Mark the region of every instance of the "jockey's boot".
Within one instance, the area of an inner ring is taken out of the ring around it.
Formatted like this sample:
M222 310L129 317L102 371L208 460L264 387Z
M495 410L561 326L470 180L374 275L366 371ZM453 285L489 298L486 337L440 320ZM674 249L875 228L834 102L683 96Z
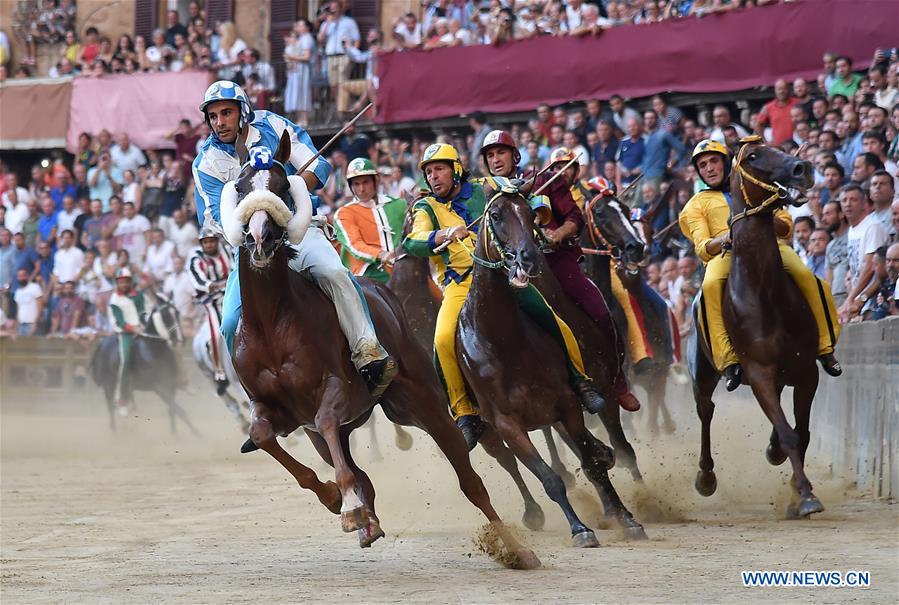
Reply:
M457 421L457 425L461 431L469 451L473 450L476 446L481 436L486 429L485 425L478 415L467 415L460 417Z
M635 364L633 370L636 375L641 375L647 372L652 369L653 365L653 361L650 357L645 357L639 361Z
M631 391L626 391L618 395L618 405L625 410L631 412L635 412L640 409L641 405L636 396Z
M371 395L374 399L378 399L382 395L396 375L398 370L397 364L393 358L389 355L385 358L373 361L358 370L365 380Z
M842 369L840 364L833 353L818 356L818 361L821 363L822 367L827 374L834 377L840 376L842 373Z
M589 413L595 414L599 414L603 409L606 404L605 400L595 388L592 382L588 381L584 381L574 386L575 391L579 397L582 405Z
M735 363L724 369L725 384L727 391L731 392L737 389L742 383L742 377L743 373L741 365L739 363Z

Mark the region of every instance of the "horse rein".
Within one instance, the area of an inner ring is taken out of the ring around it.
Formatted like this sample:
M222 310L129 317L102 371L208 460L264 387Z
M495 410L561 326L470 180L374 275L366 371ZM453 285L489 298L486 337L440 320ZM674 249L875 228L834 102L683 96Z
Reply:
M508 249L496 235L492 220L489 215L489 210L494 201L503 195L514 195L526 201L524 195L516 188L503 187L492 196L485 206L480 220L488 241L485 242L486 258L482 258L473 251L470 253L475 263L486 268L511 270L511 263L516 255ZM539 229L535 229L536 237L542 243L541 250L544 250L548 242ZM490 259L491 247L498 252L502 258L495 261Z
M582 251L587 254L599 256L609 256L614 264L616 269L622 269L629 275L635 275L639 273L639 269L630 270L622 260L623 251L617 247L609 243L596 225L592 210L595 205L602 198L607 196L601 194L586 202L583 213L584 213L589 235L594 248L582 248ZM605 246L605 250L600 248L601 245ZM638 267L646 266L638 264ZM644 221L641 217L640 222Z

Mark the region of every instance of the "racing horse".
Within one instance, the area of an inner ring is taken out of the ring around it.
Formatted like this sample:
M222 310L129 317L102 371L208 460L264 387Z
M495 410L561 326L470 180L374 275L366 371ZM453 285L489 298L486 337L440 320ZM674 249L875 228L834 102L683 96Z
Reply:
M176 433L176 418L180 419L196 437L200 434L176 399L179 371L175 348L183 341L179 313L172 303L163 297L157 296L158 302L147 315L145 333L135 337L132 347L129 372L130 380L130 390L153 391L161 398L168 408L171 432ZM107 404L111 429L116 430L116 414L115 393L119 362L119 347L116 335L109 335L100 340L89 365L95 384L103 389ZM120 408L119 413L127 416L127 408Z
M287 176L282 165L290 159L291 143L286 130L268 169L258 169L246 162L245 130L236 145L242 168L237 181L226 184L222 196L222 225L229 240L240 245L238 264L242 318L234 340L233 363L253 403L249 441L244 450L257 446L273 456L305 489L310 489L329 510L339 515L344 532L358 531L360 546L367 547L384 535L375 511L375 489L370 479L354 460L348 444L350 433L368 419L375 404L380 403L386 416L395 423L416 426L430 434L455 469L463 494L485 514L506 548L515 556L518 567L533 568L540 564L535 554L515 540L498 516L480 477L473 471L463 437L447 413L447 401L429 357L412 336L396 297L384 286L370 282L362 285L370 314L381 341L399 365L396 377L377 402L370 396L365 382L354 367L331 300L306 276L293 271L287 264L299 253L285 242L299 243L307 234L312 214L310 198L301 176ZM335 481L324 482L282 448L275 437L289 434L303 426L320 456L335 469ZM287 206L288 193L297 206L295 212Z
M223 339L219 333L215 333L216 343L212 341L213 334L209 320L204 322L192 341L192 347L194 359L201 371L216 388L216 392L223 401L226 407L240 426L242 433L246 435L249 430L249 419L250 407L249 398L246 394L234 369L230 356L220 354L221 362L228 384L223 387L215 381L216 368L213 359L212 346L216 346L219 352L225 351Z
M552 337L532 323L520 308L514 289L526 287L540 273L542 257L534 238L532 211L520 191L514 187L493 191L487 188L485 192L489 200L482 215L475 248L471 290L461 310L456 338L457 353L464 378L479 406L482 419L493 427L519 460L540 480L550 498L561 507L570 525L573 546L594 547L599 545L594 533L579 519L568 499L562 478L543 460L528 436L529 431L552 426L573 443L586 475L596 488L608 516L616 519L630 538L646 537L643 529L623 504L610 481L608 471L614 464L614 451L590 434L585 426L581 404L569 385L564 353Z
M786 204L800 205L805 202L804 190L813 185L811 164L763 144L757 136L742 140L730 178L732 261L722 303L724 323L744 370L744 378L774 428L765 454L771 465L779 465L789 458L793 468L791 501L787 509L787 518L799 518L823 511L824 507L814 494L804 469L805 456L810 437L809 424L812 403L818 384L818 370L816 364L818 334L811 310L795 283L784 271L775 232L773 210ZM696 490L705 497L716 492L717 482L711 450L710 428L715 406L712 397L720 377L710 360L711 354L705 339L697 338L690 364L694 396L701 425L700 467L695 482ZM784 386L794 386L793 405L796 428L791 427L784 414L780 399ZM699 306L694 302L694 320Z
M657 211L668 204L676 189L672 186L634 225L627 205L620 199L626 196L627 190L617 197L609 191L600 193L585 204L584 212L586 225L585 236L592 246L585 264L585 271L612 304L612 314L620 330L626 334L628 325L621 306L612 292L612 271L614 271L631 300L634 311L645 328L645 344L652 356L640 371L634 368L633 361L629 364L634 382L644 388L648 396L648 420L650 428L658 428L661 414L664 432L673 433L675 426L665 402L665 395L669 369L674 360L674 352L679 346L679 336L673 314L662 299L646 283L642 270L647 258L649 243L653 241L652 222ZM644 338L643 334L631 334L630 338Z

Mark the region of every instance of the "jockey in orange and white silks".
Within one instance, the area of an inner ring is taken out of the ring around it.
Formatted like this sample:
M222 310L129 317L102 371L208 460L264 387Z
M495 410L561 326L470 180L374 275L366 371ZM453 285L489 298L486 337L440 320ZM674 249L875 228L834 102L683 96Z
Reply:
M268 111L253 111L246 93L231 81L217 81L208 88L200 107L212 132L192 165L196 189L195 200L199 221L203 224L206 210L217 223L221 224L220 208L223 189L226 183L237 179L242 169L235 146L238 135L246 128L246 146L250 153L248 162L262 174L270 168L282 134L288 132L291 143L290 159L282 165L287 175L294 175L317 152L310 137L304 129L283 117ZM296 253L288 266L298 273L308 269L311 276L334 304L342 331L349 343L353 363L362 374L372 392L383 392L396 372L396 363L380 345L361 290L349 272L343 267L339 256L322 230L313 223L300 243L292 246ZM240 294L237 270L228 277L222 308L222 332L228 349L232 347L240 314ZM330 165L320 156L299 175L304 190L313 191L323 186L330 173ZM317 200L313 199L312 204L315 209Z

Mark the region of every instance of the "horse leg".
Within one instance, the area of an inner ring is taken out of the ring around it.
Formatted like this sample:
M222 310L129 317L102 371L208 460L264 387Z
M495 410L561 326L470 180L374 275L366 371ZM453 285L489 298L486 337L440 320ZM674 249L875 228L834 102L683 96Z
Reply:
M795 482L795 488L799 493L800 503L807 502L805 516L815 512L819 512L824 509L812 492L812 486L804 471L803 461L800 455L800 438L795 430L789 424L782 409L778 396L779 390L775 383L775 369L764 369L755 364L745 364L744 369L745 375L748 379L754 394L765 414L772 423L777 434L781 448L787 453L793 468L793 478Z
M652 373L650 398L652 402L652 407L658 409L662 417L662 431L667 434L672 434L676 431L676 426L667 407L665 399L668 370L668 366L660 365L658 369Z
M481 438L480 442L486 453L495 459L512 478L524 501L525 509L522 519L523 524L530 530L535 531L542 529L545 523L545 515L524 481L519 469L515 456L509 448L505 446L495 429L489 423Z
M614 458L613 450L600 441L585 428L580 410L567 414L563 420L564 430L573 442L585 473L593 484L602 502L606 518L615 518L624 531L627 538L636 539L643 539L647 537L641 524L635 520L629 510L625 507L610 480L608 471Z
M403 408L410 416L414 424L427 432L435 442L452 466L458 478L460 487L467 499L485 515L507 550L515 555L515 566L522 569L535 569L542 564L532 551L519 543L508 530L493 507L488 493L481 478L472 468L467 446L461 433L445 410L445 405L425 406L413 402L422 401L441 401L440 397L425 385L424 387L412 381L407 381L402 375L393 383L409 392L411 403L404 403Z
M385 536L375 512L375 503L376 493L370 478L354 461L350 448L350 430L341 430L341 441L347 462L353 472L361 490L363 500L367 509L368 517L367 523L363 526L358 528L358 534L360 547L365 548L369 547L377 540Z
M776 428L772 428L772 432L769 440L769 444L766 449L766 458L771 465L778 466L784 462L787 458L787 454L781 449ZM783 388L783 386L779 386L777 394L778 401L780 401Z
M239 402L226 390L221 396L228 410L240 425L243 434L248 434L249 428L249 422L243 415Z
M497 430L518 458L541 481L548 496L560 506L570 525L573 545L580 548L595 547L599 545L594 533L578 518L568 499L563 481L541 457L531 441L526 431L514 420L508 417L496 417Z
M116 431L117 429L115 417L117 412L114 398L115 396L115 385L104 385L104 394L106 401L108 410L110 427L111 431Z
M371 461L376 462L383 461L383 456L380 450L379 442L377 434L377 426L376 428L377 421L374 413L372 413L367 423L368 429L369 429L371 453Z
M313 470L303 465L290 455L279 443L271 423L266 416L269 411L263 403L255 402L250 425L249 436L253 443L273 457L278 462L295 478L300 487L314 492L322 504L330 511L335 514L340 514L341 496L335 483L330 481L322 483Z
M335 471L336 483L342 496L341 523L343 531L349 533L366 526L369 520L368 513L365 504L357 492L356 476L347 460L341 440L341 420L336 408L348 397L342 380L333 375L328 378L321 404L315 418L316 429L327 444Z
M412 435L406 431L403 427L397 424L394 424L395 436L395 446L402 451L407 451L412 448L413 440Z
M643 483L642 474L638 467L635 451L625 435L621 423L620 406L616 405L606 405L601 414L601 419L609 437L610 443L614 450L616 459L621 461L625 468L629 470L634 481L638 483Z
M177 402L175 398L175 393L174 389L167 389L164 391L157 389L156 392L163 400L167 405L169 414L171 430L173 436L176 432L176 418L180 419L188 428L196 439L202 435L189 418L184 409Z
M555 442L552 435L552 431L551 427L543 427L542 432L546 441L550 457L550 465L553 471L563 479L566 489L573 489L576 485L576 477L571 473L567 469L561 461Z
M696 375L693 382L693 393L696 404L697 413L701 422L701 434L700 469L694 483L696 490L702 495L708 497L715 493L717 486L717 481L714 471L714 462L711 452L711 442L710 429L715 407L712 396L719 380L718 374L705 357L704 352L698 351L696 362Z
M797 385L794 390L794 414L796 422L796 427L795 431L799 439L798 450L800 461L804 470L805 457L810 439L809 425L811 408L818 383L818 374L816 370L809 372L809 378L807 382ZM814 513L822 512L824 508L820 501L811 492L811 486L809 486L809 494L805 496L799 493L799 501L795 512L797 518L806 517ZM792 518L793 510L788 509L787 517ZM794 473L794 487L796 482Z

